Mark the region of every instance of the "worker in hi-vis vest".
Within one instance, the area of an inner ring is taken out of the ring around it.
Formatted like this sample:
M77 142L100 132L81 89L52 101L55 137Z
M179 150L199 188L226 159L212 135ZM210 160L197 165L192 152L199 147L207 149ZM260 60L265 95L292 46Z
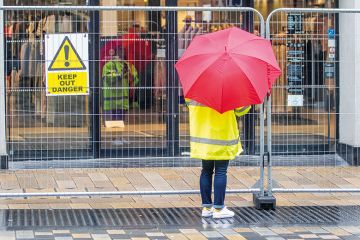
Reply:
M240 140L238 126L236 118L244 115L250 110L250 106L243 107L228 111L222 114L213 109L195 101L190 99L186 99L186 103L189 109L190 133L190 152L191 158L202 159L202 170L200 178L200 188L203 208L202 213L202 217L224 218L234 216L234 212L230 211L224 204L227 180L227 170L230 160L232 160L243 151ZM214 185L214 201L212 201L211 192L212 194L212 179L215 168Z

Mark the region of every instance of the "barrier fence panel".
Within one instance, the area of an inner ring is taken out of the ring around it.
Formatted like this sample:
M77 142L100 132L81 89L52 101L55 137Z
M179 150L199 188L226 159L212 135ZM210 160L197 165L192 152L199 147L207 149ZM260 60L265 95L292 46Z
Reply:
M272 156L269 165L269 191L280 192L304 191L303 192L359 191L358 132L359 117L358 98L358 82L356 78L357 66L358 61L356 55L359 50L359 28L356 24L360 15L360 9L276 9L269 16L266 22L267 37L272 41L273 48L281 68L282 73L273 90L267 114L268 122L265 132L268 138L269 151ZM319 194L319 201L327 199L323 198Z
M116 6L112 7L74 6L38 6L26 7L7 6L0 8L4 11L5 31L1 37L5 38L6 122L9 169L35 169L31 171L19 171L18 179L28 187L54 188L54 174L58 176L66 189L73 174L81 174L101 168L154 167L200 166L200 161L189 159L189 138L188 115L174 65L195 36L234 26L264 36L264 21L261 15L253 8L217 7L208 8L188 7L132 7ZM263 150L261 142L260 106L255 106L249 115L239 120L245 154L231 163L235 166L247 166L251 176L258 176L261 163L259 156ZM244 191L252 192L251 186L242 185ZM11 179L15 177L10 173L2 179ZM79 170L71 168L91 168ZM23 187L15 184L17 189Z

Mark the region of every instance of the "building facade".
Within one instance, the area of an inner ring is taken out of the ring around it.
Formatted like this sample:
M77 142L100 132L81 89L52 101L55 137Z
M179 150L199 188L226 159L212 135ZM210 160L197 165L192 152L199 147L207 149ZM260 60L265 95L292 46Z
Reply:
M5 103L1 147L3 159L7 158L17 165L29 160L64 160L61 165L76 159L135 159L140 165L153 166L164 164L160 159L166 157L186 157L189 151L188 117L181 90L173 70L169 70L169 55L172 61L179 57L199 29L205 32L215 31L231 26L237 26L253 32L260 32L259 19L250 13L238 13L178 11L176 15L158 11L100 11L99 20L98 45L93 46L99 57L99 64L90 75L91 94L84 96L45 96L44 54L46 50L43 43L45 34L92 33L90 22L94 16L85 11L4 11L5 27L5 62L4 95ZM353 152L352 157L345 157L350 164L357 164L356 155L359 142L351 124L356 123L356 103L343 105L347 98L342 90L349 86L347 80L355 83L356 55L341 55L342 48L352 46L358 48L356 41L343 44L348 40L347 35L357 31L356 26L343 26L347 20L335 14L305 14L297 16L289 16L301 21L301 33L294 34L290 30L289 17L284 15L272 22L273 34L273 45L283 72L273 91L273 153L278 155L305 154L329 154L345 152ZM254 7L266 18L273 9L281 7L342 8L356 8L356 1L315 0L311 1L287 0L229 0L225 1L203 0L182 1L166 0L137 0L127 1L117 0L87 1L9 1L5 5L70 5L88 5L94 3L105 6L160 6L173 5L194 7L201 6L241 6ZM119 56L113 57L110 50L118 50L117 41L131 37L131 47L121 45L123 60L135 66L136 72L131 74L132 82L128 87L130 107L123 109L115 109L109 112L104 108L103 85L106 78L104 67L108 62L119 61ZM259 110L256 106L252 113L240 122L243 142L248 155L256 155L259 151ZM291 74L289 53L302 52L301 87L289 89ZM296 36L297 41L301 41L302 49L289 49L290 36ZM301 95L302 104L297 106L291 102L292 95ZM169 33L176 35L177 43L168 40ZM352 118L346 118L341 112L352 112ZM152 162L145 162L146 158L157 158ZM331 51L335 51L336 58L332 61ZM343 64L346 60L353 61L353 65ZM334 36L328 34L332 29L336 32ZM125 166L124 162L110 166ZM293 94L297 88L301 94ZM333 39L336 46L331 45Z

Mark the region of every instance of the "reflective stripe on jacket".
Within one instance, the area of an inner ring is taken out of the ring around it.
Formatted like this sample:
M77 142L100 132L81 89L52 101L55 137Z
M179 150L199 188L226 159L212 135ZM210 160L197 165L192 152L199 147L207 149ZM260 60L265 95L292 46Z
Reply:
M251 107L244 107L229 111L222 114L193 100L187 99L186 102L189 109L190 133L190 157L205 160L232 160L243 151L239 137L239 131L236 116L243 116L249 111Z

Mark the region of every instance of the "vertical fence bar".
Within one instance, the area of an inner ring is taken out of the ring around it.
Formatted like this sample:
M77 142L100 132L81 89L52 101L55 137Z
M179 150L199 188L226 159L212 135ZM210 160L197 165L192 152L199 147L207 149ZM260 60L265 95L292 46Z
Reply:
M339 31L340 19L340 14L336 14L335 26L335 46L339 47L336 47L335 58L335 62L338 64L335 64L335 104L336 108L335 113L335 140L337 144L335 144L335 151L337 152L340 150L338 145L340 140L339 135L340 129L339 125L340 117L340 107L339 109L340 103L340 52L340 35ZM339 4L338 0L336 4L339 8Z
M177 60L177 51L178 47L177 32L177 11L170 10L166 12L166 48L167 70L167 133L167 152L168 156L175 156L179 155L179 106L177 76L174 66ZM167 6L177 6L177 0L167 0L166 3Z
M6 169L8 168L8 164L6 140L6 120L5 87L5 50L4 43L5 39L4 32L4 10L0 10L0 38L1 36L0 44L0 48L2 52L0 54L0 77L1 75L0 82L0 158L1 156L0 163L0 169ZM3 0L0 0L0 5L2 8L3 4Z
M264 162L265 152L265 121L264 112L265 102L264 102L260 105L260 120L259 118L260 124L260 168L259 185L260 191L258 194L254 194L253 197L253 201L255 205L256 208L261 209L265 209L272 208L272 210L275 206L270 202L266 199L265 192L264 178L265 170ZM260 15L260 35L261 37L265 37L265 22L262 15Z
M246 134L245 132L247 145L246 147L247 149L247 154L252 155L256 154L255 153L255 147L256 143L255 138L255 115L256 113L254 108L251 108L249 114L245 115L245 124ZM253 32L254 28L254 19L253 21L254 16L253 12L252 13L251 11L243 13L244 19L244 24L243 26L244 30L248 31L249 32ZM254 6L254 1L252 0L246 0L245 2L243 1L241 6L252 7Z
M264 197L264 192L265 194L264 187L264 144L265 146L264 135L265 130L264 127L264 104L263 102L260 106L260 197ZM265 37L266 31L265 26L265 22L262 15L259 16L261 16L260 23L261 24L260 29L260 35L261 37Z
M264 137L264 104L261 104L260 107L260 180L259 178L260 186L260 197L263 197L264 195L264 142L265 144Z
M268 193L271 197L272 195L272 186L273 186L272 182L271 167L272 163L271 162L271 147L272 149L271 142L271 123L272 125L271 118L271 95L268 95L267 100L267 141L268 161L268 169L267 167L268 173ZM268 17L267 21L266 19L266 24L265 29L266 39L270 40L271 39L270 26L270 18Z
M263 197L264 195L264 147L265 143L264 138L264 130L265 132L264 125L264 103L262 103L260 107L260 152L260 193L261 195L259 196ZM265 37L265 35L267 32L265 28L265 22L262 15L259 16L261 16L260 23L261 24L260 29L260 35L261 37Z
M91 146L93 154L93 158L100 158L100 141L101 137L100 120L100 93L99 88L100 76L98 64L100 59L99 52L99 42L100 22L99 11L90 11L89 37L90 37L89 55L90 77L91 99L90 103L91 115ZM89 6L99 6L99 0L89 0Z
M268 176L268 196L272 196L273 179L272 178L272 162L271 158L272 152L272 142L271 144L272 138L272 131L271 110L271 95L268 95L267 100L267 148L268 156L267 154L268 160L267 166Z

